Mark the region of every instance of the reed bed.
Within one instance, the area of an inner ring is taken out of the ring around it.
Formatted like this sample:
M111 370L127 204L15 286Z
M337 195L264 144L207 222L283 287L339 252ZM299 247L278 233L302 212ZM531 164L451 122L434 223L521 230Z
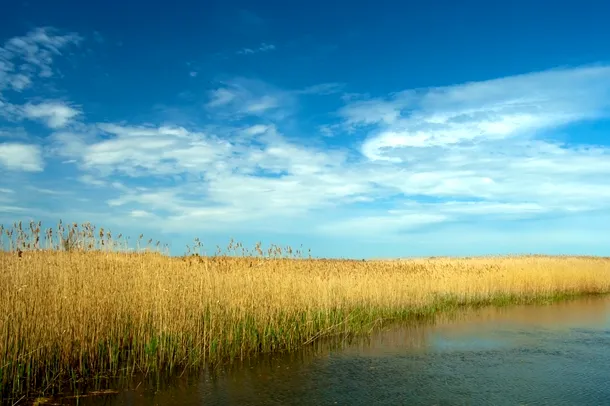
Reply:
M440 311L470 305L525 303L588 294L610 293L610 259L591 257L548 257L542 256L364 261L311 259L300 250L272 246L264 251L260 243L250 251L235 243L211 256L200 256L201 242L196 239L187 256L174 258L164 254L160 243L136 244L136 252L130 252L126 242L88 224L68 226L61 224L55 229L41 230L41 223L30 223L29 228L16 223L9 229L1 228L3 250L0 255L0 398L5 399L34 394L54 394L66 383L75 384L86 379L142 373L171 373L246 357L256 353L293 350L326 336L362 334L387 323L427 316Z

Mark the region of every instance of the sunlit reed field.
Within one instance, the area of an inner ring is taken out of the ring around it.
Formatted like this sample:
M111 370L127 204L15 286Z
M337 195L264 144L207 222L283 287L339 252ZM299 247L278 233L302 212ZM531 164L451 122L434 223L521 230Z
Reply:
M560 299L582 294L610 293L610 259L589 257L546 257L542 256L459 259L435 259L368 261L310 259L304 252L274 247L263 249L259 244L250 251L235 243L211 256L197 256L201 243L196 239L188 257L170 257L154 250L164 251L160 243L138 239L134 252L128 252L127 241L90 225L61 225L44 231L39 223L2 229L4 251L0 253L0 378L2 399L55 393L63 385L74 384L88 378L114 376L135 373L172 373L228 361L257 353L296 349L324 336L367 333L385 324L427 316L462 305L507 304Z

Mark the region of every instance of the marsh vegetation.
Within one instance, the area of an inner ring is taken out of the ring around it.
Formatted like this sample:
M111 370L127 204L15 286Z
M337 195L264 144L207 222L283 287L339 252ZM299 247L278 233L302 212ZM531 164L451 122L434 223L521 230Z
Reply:
M549 301L588 294L610 293L610 260L604 258L527 256L460 259L440 258L430 259L367 261L312 259L301 250L273 246L265 249L259 244L251 250L234 243L210 256L198 255L201 243L196 239L189 256L169 257L160 243L136 243L136 252L128 251L128 241L88 224L59 225L53 229L43 230L40 223L2 228L0 268L0 396L4 399L55 393L63 387L87 380L137 373L175 373L262 353L296 350L323 337L365 334L390 323L421 318L461 306L500 305Z

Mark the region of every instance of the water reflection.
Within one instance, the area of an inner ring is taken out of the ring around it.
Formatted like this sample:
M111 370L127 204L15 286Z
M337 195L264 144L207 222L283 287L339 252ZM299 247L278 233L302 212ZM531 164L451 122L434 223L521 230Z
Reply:
M565 303L543 306L525 306L467 311L441 317L435 324L393 327L339 349L324 344L293 354L269 356L212 375L207 373L160 382L131 382L131 389L114 396L82 399L81 404L102 405L295 405L448 404L507 404L598 405L610 403L610 298L590 298Z

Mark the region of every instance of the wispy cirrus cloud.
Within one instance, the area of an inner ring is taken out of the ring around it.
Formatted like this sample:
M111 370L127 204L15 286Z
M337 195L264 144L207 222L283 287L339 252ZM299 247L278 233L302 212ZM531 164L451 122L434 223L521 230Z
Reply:
M272 44L270 44L263 42L258 46L254 48L242 48L241 50L237 51L237 54L242 55L252 55L252 54L268 52L276 50L276 46Z
M295 105L295 100L294 95L290 92L279 89L262 81L244 78L234 78L232 80L221 82L219 87L209 92L209 100L206 105L206 108L220 117L227 116L231 116L233 119L248 116L254 117L269 116L278 119L290 114L291 110Z
M412 148L442 146L470 142L500 140L521 135L535 134L568 124L607 116L610 111L610 68L605 65L572 69L561 69L450 87L429 89L418 92L403 92L386 99L359 101L348 104L340 112L348 125L375 125L378 133L367 139L363 146L363 154L372 159L398 160L396 151Z
M6 41L0 49L0 100L5 90L21 91L31 86L35 78L47 78L53 75L52 65L54 58L61 56L63 49L71 45L77 45L82 41L82 37L75 33L60 34L55 30L49 27L41 27L32 30L23 36L14 37Z
M303 94L308 95L306 94L317 95L328 95L337 93L341 92L344 88L345 84L341 83L332 82L328 83L323 83L315 85L310 86L300 90L298 90L294 93Z

